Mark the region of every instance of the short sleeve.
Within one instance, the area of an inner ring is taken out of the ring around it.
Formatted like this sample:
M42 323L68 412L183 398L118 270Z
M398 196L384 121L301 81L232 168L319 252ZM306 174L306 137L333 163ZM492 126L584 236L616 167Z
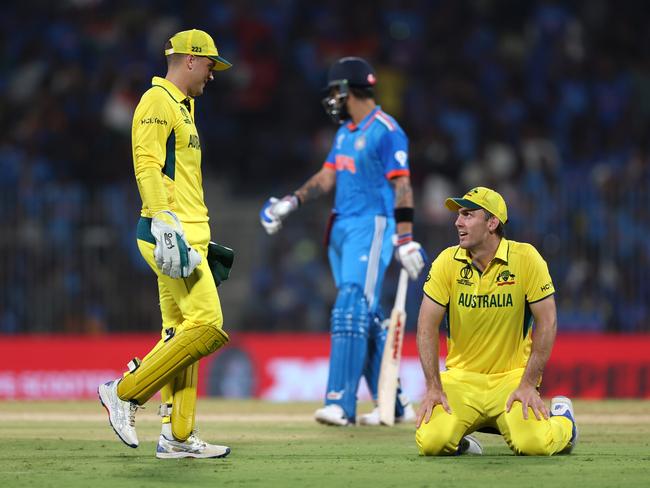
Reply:
M336 168L336 159L337 147L339 139L341 133L339 128L333 140L331 148L323 164L323 168L324 167L335 170Z
M528 250L526 260L528 267L525 286L526 300L530 304L541 300L555 293L554 286L546 263L538 251L532 246L528 246Z
M449 278L449 273L450 257L447 249L439 254L437 258L433 262L424 283L423 290L426 295L437 303L443 306L447 306L450 300L451 290L451 282Z
M334 170L336 169L335 160L335 151L333 147L328 154L323 164L323 167Z
M399 176L406 176L410 175L408 156L408 139L404 132L398 127L393 130L389 130L385 131L380 140L379 149L379 156L384 166L384 171L386 178L390 179Z

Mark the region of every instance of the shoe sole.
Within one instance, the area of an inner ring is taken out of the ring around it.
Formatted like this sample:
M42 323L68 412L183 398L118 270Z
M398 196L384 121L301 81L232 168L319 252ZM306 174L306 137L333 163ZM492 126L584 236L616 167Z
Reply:
M337 423L323 419L319 418L315 418L316 421L321 424L325 425L341 427L345 427L352 424L349 423L351 422L341 423Z
M137 448L139 444L132 444L126 441L115 428L111 420L110 411L103 399L102 396L101 385L97 390L98 396L101 404L107 412L108 416L109 424L115 433L122 442L129 447L133 448Z
M387 426L379 421L375 422L371 422L361 419L360 419L358 423L358 425L367 426ZM402 423L414 423L414 419L407 419L395 417L395 424Z
M183 452L168 453L164 453L156 452L156 458L161 459L175 459L188 458L205 459L209 459L224 458L230 454L231 451L229 447L224 454L218 455L203 455L195 453Z
M484 455L483 454L483 448L477 438L471 435L465 435L464 438L468 444L466 450L460 455L480 456ZM476 445L479 450L479 452L469 452L469 449L472 444L472 442Z

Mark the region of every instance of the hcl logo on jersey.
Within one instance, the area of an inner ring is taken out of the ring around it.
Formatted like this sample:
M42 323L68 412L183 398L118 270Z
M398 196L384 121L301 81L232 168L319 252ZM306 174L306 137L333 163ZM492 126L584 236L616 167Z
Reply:
M355 161L352 157L344 155L338 154L335 159L335 166L337 171L349 171L354 174L356 171Z

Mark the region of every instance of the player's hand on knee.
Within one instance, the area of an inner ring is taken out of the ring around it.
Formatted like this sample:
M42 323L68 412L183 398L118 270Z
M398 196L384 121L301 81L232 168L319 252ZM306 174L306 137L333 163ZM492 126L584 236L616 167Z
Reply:
M260 222L269 235L274 234L280 230L282 226L282 222L288 215L299 207L300 203L299 199L294 195L288 195L280 199L272 197L267 200L260 211Z
M407 272L411 280L416 280L424 267L427 259L426 253L418 242L414 241L411 233L405 234L395 235L393 239L396 247L395 255L397 260Z
M151 231L156 241L154 252L154 258L157 266L163 274L175 279L189 277L197 266L201 264L202 258L199 252L195 249L191 247L186 239L179 219L172 211L160 211L152 218Z
M441 405L444 410L449 414L453 413L448 403L446 395L441 388L428 388L418 408L416 415L416 428L419 428L422 422L427 423L429 422L433 411L436 405Z
M531 408L537 420L541 420L541 418L548 419L549 417L549 412L545 403L541 398L536 388L532 386L526 386L520 385L509 397L506 403L506 412L510 412L515 401L519 401L521 404L523 419L528 420L528 408Z

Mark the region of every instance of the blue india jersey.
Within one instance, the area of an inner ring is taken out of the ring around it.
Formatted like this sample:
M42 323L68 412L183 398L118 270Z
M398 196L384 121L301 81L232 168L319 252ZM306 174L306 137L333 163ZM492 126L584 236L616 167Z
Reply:
M410 175L408 160L408 140L406 134L393 118L385 113L378 106L357 125L349 122L341 126L337 132L333 146L325 161L324 166L336 171L336 186L334 211L341 217L356 216L383 215L392 218L394 209L394 191L388 180L395 177Z

